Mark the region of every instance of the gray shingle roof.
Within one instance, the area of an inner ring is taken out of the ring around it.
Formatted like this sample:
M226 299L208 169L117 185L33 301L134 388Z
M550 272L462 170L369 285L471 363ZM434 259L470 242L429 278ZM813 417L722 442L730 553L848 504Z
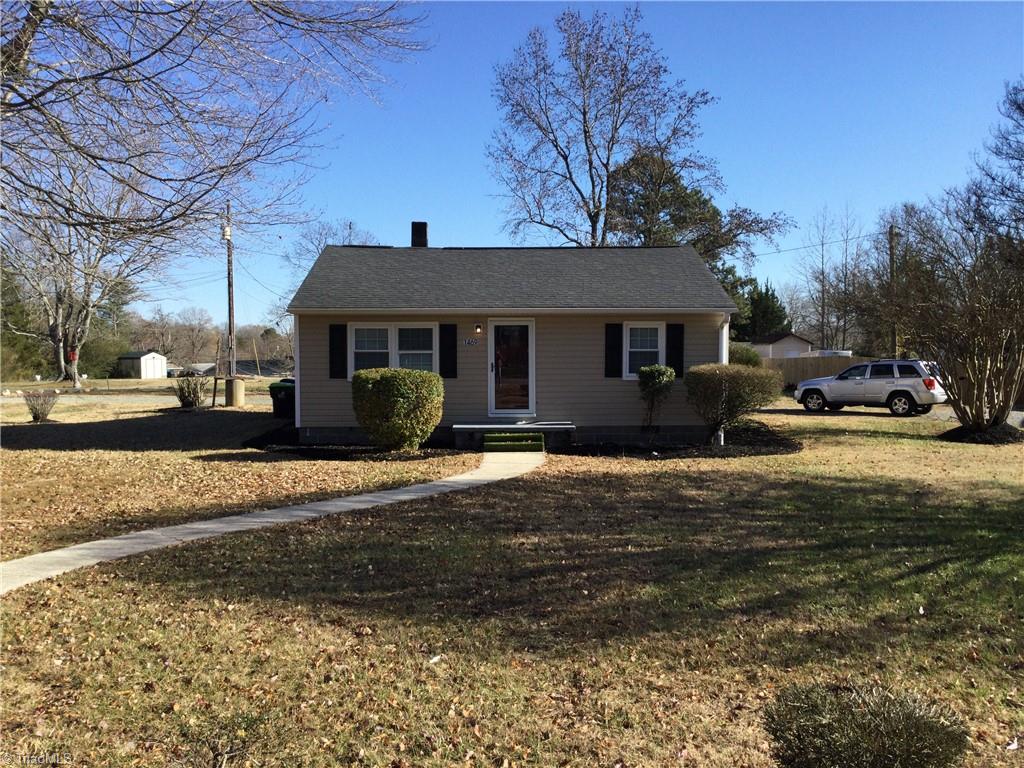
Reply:
M644 248L410 248L328 246L317 259L289 305L289 311L329 310L534 309L698 309L735 310L735 305L692 247Z

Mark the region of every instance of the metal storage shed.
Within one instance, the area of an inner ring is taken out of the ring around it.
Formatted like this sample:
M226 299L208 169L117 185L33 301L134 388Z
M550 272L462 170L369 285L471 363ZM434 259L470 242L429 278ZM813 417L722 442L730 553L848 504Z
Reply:
M148 352L134 352L119 356L118 361L118 370L120 375L125 378L148 379L165 379L167 375L167 361L166 357L156 352L150 351Z

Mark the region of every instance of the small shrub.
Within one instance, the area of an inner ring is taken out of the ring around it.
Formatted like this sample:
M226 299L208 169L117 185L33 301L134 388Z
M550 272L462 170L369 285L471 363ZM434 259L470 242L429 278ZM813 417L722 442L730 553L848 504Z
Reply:
M687 392L687 398L697 413L711 429L713 435L756 409L770 404L781 394L782 375L776 370L738 365L707 364L690 368L687 372L684 381Z
M353 407L359 424L367 433L375 445L386 450L414 450L428 438L440 422L443 407L444 389L441 377L435 373L417 370L377 368L360 370L354 373L352 381Z
M638 373L638 382L642 399L645 405L645 426L652 426L656 415L661 406L669 396L676 377L675 370L670 367L662 365L642 366Z
M763 365L761 356L750 345L736 342L731 342L729 346L729 359L731 364L743 365L758 368Z
M917 768L947 768L960 764L968 744L968 733L961 719L946 707L928 702L913 694L891 689L850 687L832 688L815 684L785 688L764 712L764 725L772 739L771 754L781 768L891 768L895 766L913 766Z
M42 422L46 420L57 401L59 395L52 390L35 390L33 391L27 391L23 393L24 400L30 412L33 422Z
M175 393L182 407L197 407L205 404L208 390L211 380L209 376L185 376L175 379L174 384Z

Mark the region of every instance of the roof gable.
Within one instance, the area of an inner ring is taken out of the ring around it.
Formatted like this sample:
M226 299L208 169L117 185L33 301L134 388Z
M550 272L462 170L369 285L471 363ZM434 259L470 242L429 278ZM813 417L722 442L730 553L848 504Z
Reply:
M334 310L342 311L516 309L584 310L647 309L735 311L734 303L692 247L642 248L399 248L356 246L328 246L317 259L289 305L290 312Z
M812 341L790 331L784 331L765 335L752 339L750 343L755 344L774 344L786 338L793 337L809 345L813 345Z

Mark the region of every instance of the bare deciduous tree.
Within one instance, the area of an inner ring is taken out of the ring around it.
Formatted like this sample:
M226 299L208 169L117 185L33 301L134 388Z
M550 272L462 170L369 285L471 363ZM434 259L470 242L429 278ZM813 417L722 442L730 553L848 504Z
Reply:
M380 79L378 63L420 47L410 36L417 20L406 15L396 2L380 4L238 0L168 4L81 2L70 0L27 0L6 3L0 18L0 104L2 164L0 168L0 219L4 232L5 267L28 288L25 294L45 317L45 335L53 347L58 375L77 381L77 355L97 306L114 285L133 287L158 277L173 243L209 227L229 198L234 205L236 226L281 221L302 178L303 160L316 133L315 108L335 88L369 89ZM256 183L271 172L274 183Z
M517 238L538 230L551 239L580 246L608 245L609 174L635 154L648 152L666 159L689 186L716 186L717 177L713 163L692 149L699 132L697 113L714 99L705 91L687 92L681 81L670 82L665 58L656 50L649 34L640 30L641 14L637 9L626 10L619 20L598 11L586 20L579 11L568 9L555 19L560 41L555 59L546 35L539 27L531 31L526 43L515 51L511 60L497 68L494 91L505 125L496 132L488 151L496 176L508 191L508 228Z
M914 208L906 218L902 234L913 257L900 266L906 274L900 304L888 310L899 313L901 327L911 347L939 364L952 406L962 425L978 433L1004 424L1024 383L1024 234L1019 226L1011 229L994 223L1004 219L977 190L955 190L927 208Z
M283 255L285 262L298 277L303 277L313 263L320 255L326 245L377 245L379 241L373 234L360 228L352 220L338 219L336 220L319 220L308 223L300 229L291 250Z
M20 279L23 294L36 308L42 319L41 326L16 328L7 323L9 331L34 335L47 340L52 350L56 376L79 385L78 362L80 349L88 338L92 321L98 309L123 294L127 288L144 278L151 280L158 276L166 264L169 240L161 234L137 233L129 237L123 229L113 226L77 227L45 208L34 208L37 214L14 217L0 233L5 268ZM97 179L94 170L64 169L69 190L81 200L80 207L88 207L112 219L130 219L144 202L131 186L111 183L107 177ZM136 179L135 186L144 189L144 182Z
M188 356L187 363L199 363L202 354L216 337L212 316L207 310L195 307L189 307L179 312L177 317L179 330L184 348Z
M157 7L144 3L76 2L72 0L31 0L6 3L0 22L0 62L3 165L0 180L4 215L56 215L67 227L149 232L221 212L225 198L233 199L239 222L260 217L267 207L288 200L294 188L286 179L309 148L315 105L328 97L332 87L369 88L380 78L377 62L419 47L410 35L417 20L404 15L397 2L381 4L236 0L215 3L187 2ZM62 170L67 167L91 171L138 193L147 204L115 213L82 203ZM250 183L270 169L275 173L274 184Z
M832 214L824 207L811 221L806 239L807 247L797 262L802 284L802 296L793 304L803 308L810 317L801 319L798 325L813 335L823 349L847 349L860 343L856 325L858 285L864 261L861 230L848 207L839 217Z
M996 211L1005 217L1003 223L1007 225L1024 221L1024 79L1007 84L1005 96L999 110L1005 121L996 126L986 147L989 155L979 163L982 184L986 194L995 197L999 202Z

